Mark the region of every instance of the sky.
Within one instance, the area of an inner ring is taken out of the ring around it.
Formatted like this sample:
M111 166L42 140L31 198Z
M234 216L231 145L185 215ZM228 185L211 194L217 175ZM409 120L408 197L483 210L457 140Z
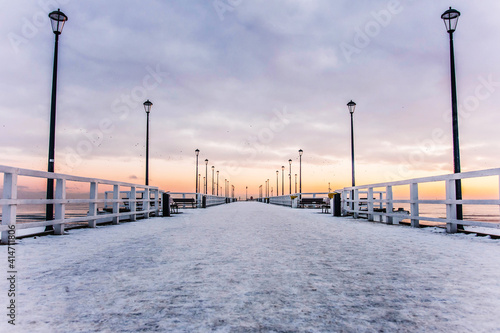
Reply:
M449 37L440 16L450 6L462 12L454 36L458 97L461 164L463 172L499 167L500 77L500 24L496 15L500 8L499 1L371 0L342 1L314 0L261 1L257 0L115 1L40 0L16 2L1 1L0 55L0 164L45 171L47 164L54 39L47 14L59 7L69 18L59 39L55 172L143 184L145 175L146 117L142 103L148 99L153 103L150 115L150 183L164 190L195 192L195 149L199 149L199 172L203 181L207 158L209 187L211 193L211 165L220 172L219 187L228 179L238 195L258 195L258 189L268 178L275 192L277 169L281 193L281 166L285 166L285 193L289 193L288 160L292 160L292 193L295 192L294 175L300 172L298 149L302 151L302 192L327 192L351 185L350 115L346 105L351 99L357 103L354 119L356 184L365 184L453 173L449 49Z

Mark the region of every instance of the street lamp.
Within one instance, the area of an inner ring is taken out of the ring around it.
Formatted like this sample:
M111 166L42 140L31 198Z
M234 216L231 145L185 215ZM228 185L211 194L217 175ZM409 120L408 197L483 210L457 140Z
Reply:
M352 185L354 188L355 184L355 174L354 153L354 144L353 123L353 114L355 110L356 104L356 103L351 100L351 101L347 103L348 109L350 113L351 119L351 150L352 170ZM354 200L354 190L352 190L351 195L351 200ZM354 201L351 202L352 206L353 211L354 209L354 205L355 205Z
M460 14L460 12L450 7L441 16L445 24L446 29L449 34L450 46L450 57L451 79L452 116L453 144L454 168L454 173L461 173L460 159L459 138L457 102L456 80L455 73L454 47L453 44L453 33L456 29L456 28ZM456 200L461 200L462 198L461 180L456 178L455 182ZM462 204L456 206L457 219L462 221L463 217Z
M276 170L276 178L277 182L276 189L276 196L280 195L279 194L279 186L278 182L279 176L279 172L280 171Z
M195 193L198 193L198 184L199 186L198 177L199 179L198 174L199 176L198 171L198 161L199 151L200 153L199 149L197 149L195 150L196 160L196 188Z
M301 149L299 149L299 179L299 193L302 193L301 182L301 158L303 154L303 150Z
M291 180L291 176L292 172L291 171L292 159L289 159L289 171L290 169L289 176L289 191L290 193L288 194L291 194L291 187L292 189Z
M212 171L212 194L213 196L215 191L214 186L214 166L211 167Z
M149 101L149 99L143 103L145 111L147 115L147 120L146 141L146 161L145 180L145 185L149 185L149 116L153 103Z
M51 102L50 125L49 143L48 162L48 172L54 172L55 150L55 134L56 112L56 101L57 79L58 49L58 44L59 36L62 32L64 24L69 18L59 10L52 12L48 15L51 21L52 29L55 36L54 61L53 66L52 94ZM54 197L54 192L53 179L48 178L47 181L47 189L46 198L51 201ZM53 220L53 204L46 204L46 220ZM49 227L48 226L47 230L54 229Z
M248 201L248 186L246 186L246 201Z
M208 176L208 159L205 160L206 168L206 172L204 186L204 193L207 194Z
M283 165L282 167L282 195L284 195L284 171L285 167Z
M217 196L219 196L219 171L215 172L217 173Z

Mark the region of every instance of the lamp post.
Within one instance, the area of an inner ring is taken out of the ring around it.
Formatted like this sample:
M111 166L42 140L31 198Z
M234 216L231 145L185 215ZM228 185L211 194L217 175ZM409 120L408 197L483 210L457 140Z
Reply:
M303 154L303 150L301 149L299 149L299 179L299 193L302 193L301 182L301 158Z
M215 172L217 173L217 196L219 196L219 171Z
M214 166L211 167L212 171L212 194L213 196L215 191L214 186Z
M276 196L280 195L279 194L279 186L278 182L279 176L279 172L277 169L276 172Z
M145 111L147 115L146 142L146 161L145 180L145 185L149 185L149 116L153 103L149 101L149 99L143 103Z
M195 176L196 180L196 188L195 193L198 193L198 161L199 151L200 153L199 149L197 149L195 150L196 160L196 172Z
M59 36L62 32L64 24L68 19L68 17L58 9L57 11L53 11L48 15L50 19L53 32L55 36L54 58L53 67L52 93L51 100L50 126L49 141L48 164L48 172L54 172L55 154L55 135L56 113L56 102L57 80L58 49L58 44ZM46 198L51 201L54 197L54 185L53 179L47 179L47 189ZM53 220L53 204L46 204L46 220ZM52 227L47 227L46 230L52 230Z
M441 16L445 24L446 29L449 34L450 46L450 58L451 80L452 117L453 143L454 169L454 173L461 173L460 159L459 138L457 103L457 95L456 86L455 67L454 52L453 37L453 33L456 29L456 28L460 14L460 12L450 7ZM461 179L455 179L455 190L456 200L461 200L462 198ZM459 221L463 219L463 215L462 204L456 206L456 217ZM460 225L458 227L464 228Z
M288 163L289 161L289 193L291 196L291 190L292 186L291 181L291 173L292 175L291 169L292 159L289 159Z
M248 201L248 186L246 186L246 201Z
M282 195L284 195L284 171L285 167L284 166L280 167L282 168Z
M207 194L208 176L208 159L205 160L206 168L206 172L204 186L204 193Z
M267 193L266 197L269 197L270 195L269 186L270 188L270 182L268 178L266 182L267 186L266 185L267 192L265 193Z
M348 109L350 113L351 121L351 151L352 171L352 185L354 188L355 184L355 174L354 153L354 144L353 123L353 114L355 110L356 104L356 103L351 100L351 101L347 103ZM352 190L351 195L351 200L354 200L354 190ZM354 205L355 205L354 201L351 202L352 206L353 211L354 209Z

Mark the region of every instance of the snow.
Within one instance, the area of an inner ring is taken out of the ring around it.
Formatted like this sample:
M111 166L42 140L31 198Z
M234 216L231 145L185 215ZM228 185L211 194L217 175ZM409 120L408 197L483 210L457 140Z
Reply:
M18 310L15 329L8 325L5 314L1 315L0 332L247 332L392 332L396 331L427 332L500 332L500 241L460 234L448 235L437 228L415 229L403 226L392 226L347 218L337 218L308 209L295 209L252 202L240 202L206 209L186 210L170 218L158 218L89 229L70 230L68 235L21 239L15 247L18 273L16 304ZM0 282L0 304L8 304L6 278ZM1 260L2 271L7 272L6 260Z

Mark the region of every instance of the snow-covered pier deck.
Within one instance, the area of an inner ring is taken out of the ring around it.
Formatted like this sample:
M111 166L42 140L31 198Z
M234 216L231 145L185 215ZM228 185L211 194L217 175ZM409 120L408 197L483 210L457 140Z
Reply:
M16 300L17 310L16 327L8 325L5 317L0 323L0 332L11 332L376 332L500 332L500 243L496 240L459 234L447 234L437 229L418 229L336 217L313 210L299 210L253 202L239 202L207 209L186 210L170 218L156 218L89 229L69 230L70 236L52 236L20 239L15 247L18 275ZM7 280L3 277L1 290L8 290ZM2 260L2 270L7 272L7 260Z

